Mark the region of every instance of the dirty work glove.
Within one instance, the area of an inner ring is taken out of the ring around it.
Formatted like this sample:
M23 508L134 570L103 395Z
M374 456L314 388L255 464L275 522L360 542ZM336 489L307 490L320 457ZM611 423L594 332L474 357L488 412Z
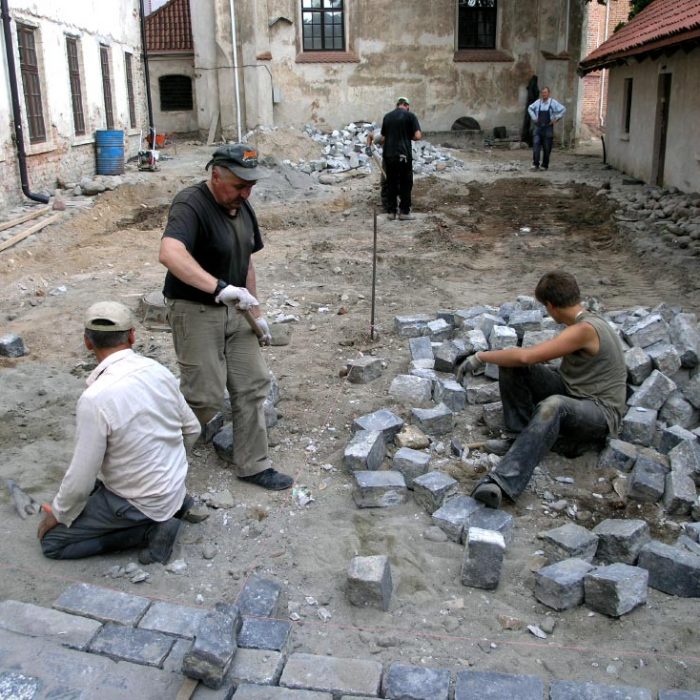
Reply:
M272 338L268 323L265 318L261 317L255 319L257 324L259 328L262 332L262 336L258 337L259 344L262 346L270 346Z
M233 306L242 311L246 311L251 307L259 304L256 298L245 288L228 285L221 290L215 297L215 302Z
M485 369L485 363L478 358L478 353L468 356L458 367L456 373L457 379L461 382L467 372L469 372L475 375L484 373Z

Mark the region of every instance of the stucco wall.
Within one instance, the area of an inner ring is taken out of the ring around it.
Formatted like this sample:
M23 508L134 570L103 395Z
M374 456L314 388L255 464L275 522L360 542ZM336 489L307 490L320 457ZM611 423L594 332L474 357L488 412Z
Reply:
M197 109L193 59L191 53L180 56L172 55L149 56L149 72L155 128L158 133L175 133L192 132L198 130ZM186 75L192 80L193 100L193 110L175 110L161 111L159 78L170 75Z
M99 46L103 44L110 48L114 128L125 130L125 152L127 158L139 149L139 130L146 120L138 0L82 0L78 2L57 2L53 0L9 0L17 76L24 126L30 187L32 191L53 190L57 180L74 181L95 173L94 131L105 128L104 103ZM45 142L29 145L16 35L17 20L36 28L36 34L44 118L47 136ZM17 203L23 199L18 175L7 64L4 59L0 92L0 204ZM66 50L66 36L76 37L79 42L80 63L86 133L81 136L75 136ZM125 52L131 53L136 110L136 128L130 130L124 56Z
M425 131L447 131L460 116L473 116L487 132L495 126L506 126L514 133L519 133L525 106L525 88L532 74L538 74L540 86L549 85L555 97L570 109L562 132L569 137L575 117L578 83L575 70L580 54L583 10L578 0L554 0L548 3L523 3L516 0L499 0L498 47L509 60L455 61L456 0L438 0L416 3L398 3L393 0L354 0L346 3L346 34L351 63L336 60L308 63L301 51L301 3L296 0L270 0L263 6L254 0L237 0L235 4L239 34L239 58L242 68L244 130L260 124L297 127L310 123L333 129L355 120L377 120L394 105L397 95L408 95ZM198 46L197 54L232 64L229 0L203 0L203 6L212 8L216 19L216 34L193 29L195 44L208 41L213 47ZM220 80L221 127L235 128L233 92L224 95ZM273 104L273 86L279 101ZM200 21L193 12L193 26ZM209 127L200 121L200 130ZM225 85L233 85L230 75Z
M669 58L650 60L610 69L609 107L606 140L609 161L613 166L649 183L653 177L654 149L659 73L668 73L672 76L664 176L664 185L677 187L685 191L700 191L700 91L697 86L700 73L700 49L696 48L688 54L680 51ZM623 133L624 82L627 77L633 80L632 105L629 135Z

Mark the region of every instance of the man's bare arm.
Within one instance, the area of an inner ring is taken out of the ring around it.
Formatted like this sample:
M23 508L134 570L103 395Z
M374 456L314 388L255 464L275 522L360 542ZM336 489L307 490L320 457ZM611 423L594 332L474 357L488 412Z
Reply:
M213 293L216 289L218 280L212 275L204 270L189 252L182 242L170 237L162 237L160 245L159 260L173 275L186 284L208 293Z

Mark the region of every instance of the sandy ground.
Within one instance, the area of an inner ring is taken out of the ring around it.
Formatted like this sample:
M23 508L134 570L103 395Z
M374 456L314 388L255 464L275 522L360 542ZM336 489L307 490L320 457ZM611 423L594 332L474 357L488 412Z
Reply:
M408 343L391 333L393 316L514 300L518 294L530 294L542 273L559 266L576 274L583 290L612 309L665 302L700 312L698 277L652 246L634 246L619 234L606 199L594 196L603 181L622 189L620 174L605 168L598 157L554 152L552 171L530 175L528 151L464 151L466 170L416 180L413 222L378 221L377 338L369 338L372 267L372 212L378 196L375 175L326 186L282 167L257 187L254 200L265 234L266 248L256 256L259 292L271 317L281 313L298 315L290 345L265 349L266 358L281 387L280 422L270 432L273 463L311 491L314 501L301 507L290 492L270 494L235 480L209 444L196 448L188 481L192 494L231 490L234 507L214 510L204 523L185 526L177 555L188 563L180 576L153 564L146 584L104 577L109 567L137 560L132 552L68 563L43 560L35 536L38 517L20 520L3 489L0 496L0 596L47 605L72 581L84 581L189 605L211 606L219 600L234 600L251 573L277 579L287 590L282 613L296 612L295 650L447 667L534 674L550 679L576 679L659 688L700 688L699 601L672 598L650 589L648 604L617 621L581 608L558 614L540 605L533 596L533 569L539 566L537 532L566 523L568 515L545 512L540 494L546 489L576 505L588 527L612 515L643 514L657 537L672 542L678 527L654 510L619 503L608 475L595 469L595 453L573 460L550 455L531 487L515 506L505 506L517 519L500 587L489 593L459 584L462 549L456 544L425 539L430 517L412 502L392 509L358 510L351 499L351 479L341 465L353 418L386 406L408 419L409 408L392 403L386 391L393 377L408 367ZM183 186L199 179L210 149L181 144L143 186L126 186L100 196L93 208L69 212L61 222L0 254L0 331L21 334L31 354L0 364L0 477L15 479L38 500L51 499L71 455L75 402L94 363L81 345L81 317L93 300L115 297L137 311L140 297L163 284L156 251L171 197ZM349 559L356 555L388 554L395 587L389 613L352 608L343 593ZM339 374L347 359L363 353L385 358L384 376L368 385L350 385ZM293 133L260 136L261 151L317 157L318 145ZM177 371L170 335L138 326L138 349ZM453 436L466 444L485 437L477 408L459 414ZM477 476L456 458L435 454L433 465L454 475L466 493ZM546 641L531 636L526 625L555 625ZM522 629L503 629L503 615L518 619ZM553 480L562 475L575 477L573 486ZM325 623L317 614L321 606L331 614ZM213 559L203 558L204 547L216 549Z

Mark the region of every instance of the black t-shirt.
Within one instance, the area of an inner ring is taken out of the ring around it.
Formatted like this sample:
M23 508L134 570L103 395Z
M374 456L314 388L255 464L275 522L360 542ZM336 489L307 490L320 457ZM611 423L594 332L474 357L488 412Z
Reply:
M396 108L384 116L382 125L381 133L385 140L383 146L383 157L387 159L397 158L403 154L410 162L412 159L412 140L416 131L421 130L417 117L411 112L400 108Z
M254 211L246 201L233 218L226 210L218 205L205 181L178 192L172 203L163 237L171 237L182 242L201 267L215 277L235 286L245 287L246 279L251 255L264 247ZM167 272L163 292L166 298L187 300L210 305L214 304L214 295L197 289L181 281L170 272Z

